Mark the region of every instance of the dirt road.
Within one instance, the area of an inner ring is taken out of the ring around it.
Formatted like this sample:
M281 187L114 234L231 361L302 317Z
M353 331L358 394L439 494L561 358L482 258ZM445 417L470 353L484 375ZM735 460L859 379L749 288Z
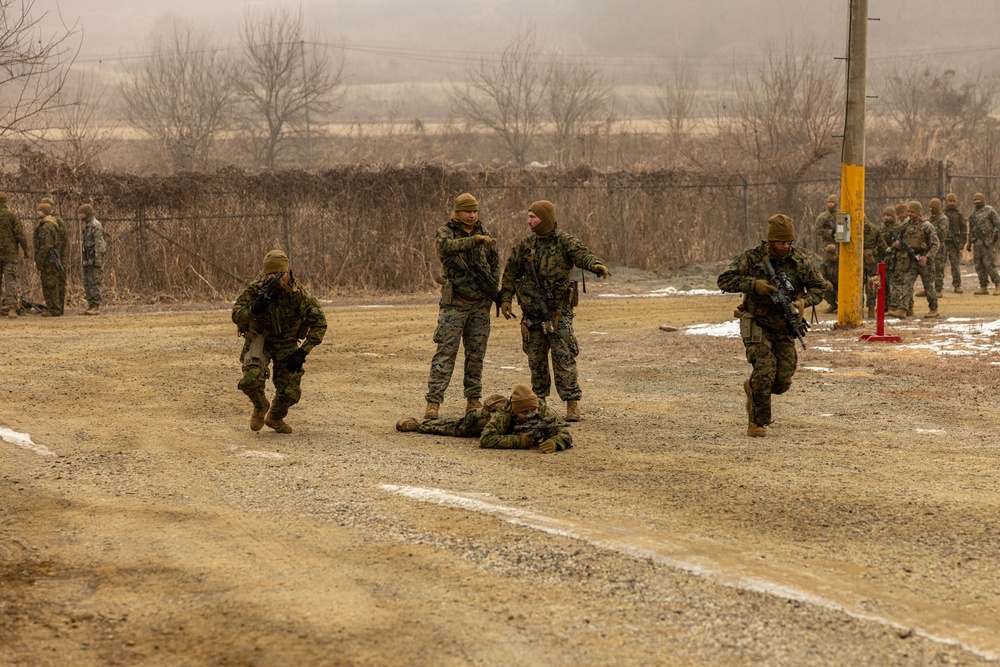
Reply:
M394 421L421 413L437 303L428 296L326 305L331 331L307 362L303 402L289 413L294 435L248 430L249 402L237 391L239 343L225 303L200 312L134 313L2 320L0 480L0 665L874 665L985 664L1000 655L1000 523L998 407L1000 298L946 294L941 312L969 321L904 323L900 345L858 343L858 331L832 331L827 321L812 332L791 392L775 399L776 422L764 440L746 439L742 381L750 371L728 318L737 299L730 296L639 296L660 285L610 283L591 288L577 315L585 421L573 426L576 448L555 454L479 450L476 441L395 432ZM505 392L528 376L515 325L495 319L484 380L488 391ZM456 414L464 404L456 378L442 409Z

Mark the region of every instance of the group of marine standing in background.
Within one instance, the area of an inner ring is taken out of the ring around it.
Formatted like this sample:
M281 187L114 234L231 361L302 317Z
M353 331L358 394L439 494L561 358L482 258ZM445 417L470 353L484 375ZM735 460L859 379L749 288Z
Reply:
M938 318L938 299L943 295L946 267L950 266L953 292L963 293L960 268L963 248L972 253L979 284L976 295L988 295L989 280L993 281L995 295L999 295L1000 276L995 265L996 246L1000 237L1000 218L994 208L986 203L983 193L975 193L973 200L974 208L967 219L959 209L957 195L948 193L943 210L940 198L932 198L928 204L930 215L925 219L920 201L901 202L894 207L885 207L881 229L866 219L864 223L864 245L865 302L868 318L874 317L879 284L877 265L882 261L887 267L886 314L901 319L914 315L914 297L927 297L929 310L923 317ZM827 313L837 312L837 296L839 249L834 241L835 221L838 199L832 194L827 200L827 209L816 218L816 230L819 247L824 248L820 268L827 285L824 296L828 304ZM924 288L915 294L914 287L918 275Z
M44 318L64 315L66 297L69 223L55 212L53 198L46 197L41 199L36 209L37 218L32 241L34 265L39 272L44 302L41 313ZM19 290L19 248L27 260L30 251L20 218L7 206L8 195L0 191L0 286L3 290L0 312L13 320L25 311L25 305L32 303L23 298ZM94 210L90 204L83 204L77 210L77 217L83 223L82 242L82 265L83 283L87 307L83 315L98 315L102 304L103 260L107 248L102 225L95 217Z

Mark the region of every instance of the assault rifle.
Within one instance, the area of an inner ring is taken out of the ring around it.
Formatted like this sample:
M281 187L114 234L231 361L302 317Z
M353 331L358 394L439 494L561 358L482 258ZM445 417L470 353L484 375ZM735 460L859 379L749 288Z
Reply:
M549 310L548 305L549 300L555 301L555 297L546 281L540 280L532 257L526 262L529 274L534 284L534 289L529 289L536 315L542 317L540 322L544 335L555 333L555 327L552 314Z
M454 255L445 261L445 264L450 264L465 275L457 281L451 281L456 285L460 285L470 278L476 287L490 298L496 307L496 315L499 317L502 298L489 273L478 261L469 262L459 255Z
M281 281L286 272L282 271L277 273L263 282L259 298L266 302L270 301L273 296L273 292L281 285Z
M772 286L778 290L770 295L773 302L781 307L790 332L800 343L803 349L807 348L803 337L809 329L809 324L797 310L792 302L795 291L784 271L777 275L769 259L765 259L760 265Z
M970 229L982 245L987 246L992 245L983 238L982 234L978 225L974 226L971 224L969 224Z
M58 252L55 248L49 248L47 255L47 260L54 265L58 273L63 280L65 280L66 276L65 270L61 264Z
M37 313L43 313L46 309L46 305L31 301L22 295L19 298L21 308L26 311Z
M904 239L902 234L903 228L901 227L896 234L896 239L914 262L919 262L920 256L910 244Z
M543 418L536 413L523 422L515 425L512 430L514 434L528 433L532 434L532 441L535 446L552 437L562 428L566 427L565 423L561 422L553 415Z

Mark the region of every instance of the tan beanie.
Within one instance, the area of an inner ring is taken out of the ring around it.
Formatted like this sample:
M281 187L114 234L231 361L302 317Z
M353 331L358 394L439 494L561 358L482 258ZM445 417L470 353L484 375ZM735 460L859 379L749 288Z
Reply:
M894 208L892 207L886 207L883 212L883 216L888 215L893 217L894 219L896 216L896 212Z
M41 212L45 216L51 215L53 208L51 204L45 203L40 203L37 208L37 211Z
M957 203L958 199L956 194L954 193L949 193L946 197L946 202L953 202Z
M290 264L286 253L280 250L272 250L265 255L263 262L263 273L268 274L280 272L289 270Z
M555 222L555 206L551 201L545 200L540 200L535 202L529 207L529 211L533 212L544 224L553 223Z
M782 214L777 214L768 218L768 230L767 241L794 241L794 232L793 221L789 216Z
M53 206L54 208L55 203L54 199L48 196L41 199L41 203L45 203Z
M83 204L78 207L77 214L78 216L82 214L89 218L94 215L94 210L91 204Z
M974 201L980 201L985 202L985 198L983 194L981 193L976 193L974 196Z
M838 197L835 195L829 195L827 198L827 203L831 203L838 204L839 202Z
M837 245L833 244L828 244L825 248L825 253L829 255L837 254L838 250Z
M932 198L929 202L929 208L932 210L940 211L941 207L941 200L938 198Z
M538 410L539 404L538 398L529 386L523 384L515 387L511 396L511 404L513 412L522 412L534 409Z
M906 202L901 201L895 206L895 210L897 217L900 217L907 212L907 206Z
M913 200L907 204L907 212L913 212L918 214L922 214L922 206L919 201Z
M478 202L474 196L469 193L463 193L456 198L454 210L464 212L474 212L478 211Z

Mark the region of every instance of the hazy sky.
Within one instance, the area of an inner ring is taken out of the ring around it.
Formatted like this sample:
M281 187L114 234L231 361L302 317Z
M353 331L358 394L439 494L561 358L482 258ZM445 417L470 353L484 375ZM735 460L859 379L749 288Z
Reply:
M61 20L83 29L82 66L104 60L104 66L117 66L125 58L139 54L154 27L175 17L187 18L210 31L221 46L236 45L237 29L247 10L280 6L301 7L307 21L307 39L345 45L345 74L353 61L395 61L409 66L398 68L401 73L459 67L462 58L500 49L522 25L533 24L544 41L571 54L588 54L612 75L629 67L623 56L654 56L668 61L679 56L704 69L731 68L734 61L759 55L767 44L780 46L791 37L833 57L845 51L848 0L544 0L304 0L298 3L275 0L88 0L34 0L34 14L48 13L42 25L53 30ZM869 0L869 15L881 19L868 25L872 65L924 58L963 64L997 63L1000 49L1000 0Z

